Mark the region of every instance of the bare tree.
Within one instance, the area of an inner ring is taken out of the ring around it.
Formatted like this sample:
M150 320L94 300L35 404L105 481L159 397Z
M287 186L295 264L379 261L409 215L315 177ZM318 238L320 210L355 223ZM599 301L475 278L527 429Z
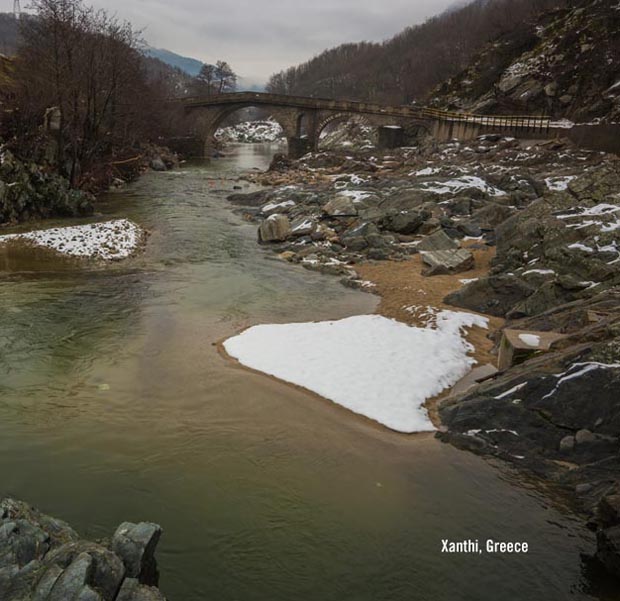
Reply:
M235 91L236 87L237 79L236 75L228 63L220 60L215 64L215 77L217 84L217 90L219 94Z
M129 24L87 6L80 0L34 0L32 4L38 18L28 20L23 28L16 67L16 78L19 83L18 104L22 113L22 128L33 131L48 107L56 107L61 116L57 136L57 163L74 184L78 183L81 169L116 147L130 145L143 138L149 127L153 128L153 117L144 109L161 103L160 90L149 84L142 55L140 35Z

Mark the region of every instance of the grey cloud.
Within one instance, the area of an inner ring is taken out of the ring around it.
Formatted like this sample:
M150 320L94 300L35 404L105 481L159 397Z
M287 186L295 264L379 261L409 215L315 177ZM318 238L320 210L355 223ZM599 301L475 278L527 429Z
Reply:
M90 0L95 6L104 8L131 22L139 29L144 29L144 36L151 45L161 47L206 61L213 61L220 58L227 60L239 74L254 81L265 80L271 73L308 59L325 49L344 42L363 41L380 41L390 37L407 26L418 23L450 6L454 0L178 0ZM13 0L0 0L0 8L10 10Z

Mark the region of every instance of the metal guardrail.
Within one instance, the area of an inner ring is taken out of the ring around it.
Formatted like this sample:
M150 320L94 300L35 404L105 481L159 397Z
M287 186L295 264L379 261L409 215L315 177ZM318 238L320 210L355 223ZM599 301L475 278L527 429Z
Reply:
M551 119L545 117L518 115L484 115L468 113L461 113L429 108L421 108L420 114L425 117L447 122L469 123L486 127L494 127L518 131L548 132L551 125Z

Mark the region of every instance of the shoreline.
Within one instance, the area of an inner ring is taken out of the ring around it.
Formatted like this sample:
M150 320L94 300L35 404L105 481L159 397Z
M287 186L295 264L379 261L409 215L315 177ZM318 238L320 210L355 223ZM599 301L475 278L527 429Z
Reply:
M259 226L259 239L282 259L322 273L342 276L344 284L376 293L382 298L375 313L412 325L424 324L438 308L472 313L489 317L489 331L471 328L467 336L479 365L496 364L493 349L522 332L524 347L493 373L483 373L478 381L466 379L425 404L443 442L489 459L498 458L525 475L555 484L588 518L587 528L597 531L597 557L612 574L620 575L616 569L620 545L616 531L620 523L620 481L617 468L617 404L611 391L620 385L620 346L616 335L620 326L620 250L615 233L620 227L618 157L579 149L566 140L537 144L487 134L470 143L449 142L416 149L406 148L362 153L353 151L310 153L298 161L274 161L270 172L250 176L249 180L273 187L250 195L232 195L228 200ZM428 238L434 236L432 262L452 252L471 257L449 275L421 276L422 259L428 267ZM550 347L538 346L548 334L556 339ZM586 401L596 397L596 407Z

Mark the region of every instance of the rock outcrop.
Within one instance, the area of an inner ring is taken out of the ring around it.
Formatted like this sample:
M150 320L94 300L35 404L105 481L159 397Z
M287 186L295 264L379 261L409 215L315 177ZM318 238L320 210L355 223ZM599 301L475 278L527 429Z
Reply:
M165 601L165 597L157 588L158 575L154 551L162 531L158 525L149 523L121 524L110 542L92 542L84 540L65 522L41 513L21 501L7 498L0 502L0 600L5 601Z
M620 38L620 14L613 2L592 0L543 14L537 21L519 23L510 31L484 48L465 71L437 87L430 95L433 105L481 113L541 113L582 122L598 119L609 122L617 121L620 114L620 59L618 42Z

